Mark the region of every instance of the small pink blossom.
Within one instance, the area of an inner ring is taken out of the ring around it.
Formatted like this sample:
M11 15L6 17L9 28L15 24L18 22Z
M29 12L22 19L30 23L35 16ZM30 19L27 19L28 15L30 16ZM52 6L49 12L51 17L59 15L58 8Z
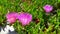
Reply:
M51 12L53 10L53 6L49 5L45 5L43 8L47 14L48 13Z
M27 25L31 22L29 21L32 21L32 15L28 13L20 13L18 17L18 18L20 22L23 26Z
M11 24L15 22L17 18L18 14L16 12L12 12L10 13L9 13L6 15L7 21Z

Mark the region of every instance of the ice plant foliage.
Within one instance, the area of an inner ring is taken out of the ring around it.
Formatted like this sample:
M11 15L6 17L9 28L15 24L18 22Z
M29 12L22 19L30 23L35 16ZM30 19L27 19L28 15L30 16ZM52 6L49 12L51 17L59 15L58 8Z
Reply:
M12 13L8 13L6 16L8 23L12 24L16 21L18 14L15 12L10 12Z
M45 5L43 8L47 14L48 13L51 12L53 10L53 6L49 5Z
M29 24L32 19L32 15L28 13L20 13L18 17L19 22L24 26Z

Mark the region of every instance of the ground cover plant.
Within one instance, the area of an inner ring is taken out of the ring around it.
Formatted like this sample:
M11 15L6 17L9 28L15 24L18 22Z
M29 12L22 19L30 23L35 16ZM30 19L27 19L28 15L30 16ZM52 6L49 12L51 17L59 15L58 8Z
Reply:
M17 34L60 34L60 0L0 0L0 26L4 28L3 29L7 31L7 28L8 30L17 32ZM9 29L10 27L10 26L14 28L15 29ZM10 25L6 28L5 28L7 24L8 25ZM9 28L8 29L8 27L9 27Z

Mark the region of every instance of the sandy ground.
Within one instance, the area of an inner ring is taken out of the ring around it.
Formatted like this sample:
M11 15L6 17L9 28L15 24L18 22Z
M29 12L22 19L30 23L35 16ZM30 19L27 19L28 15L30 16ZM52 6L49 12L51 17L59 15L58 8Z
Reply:
M6 32L5 32L3 28L0 26L0 34L16 34L18 33L14 31L10 32L12 31Z

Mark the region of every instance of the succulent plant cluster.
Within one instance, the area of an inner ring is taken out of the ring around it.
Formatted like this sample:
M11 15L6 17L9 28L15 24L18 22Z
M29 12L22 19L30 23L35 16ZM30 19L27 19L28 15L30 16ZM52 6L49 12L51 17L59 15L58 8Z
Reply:
M11 31L15 31L19 34L60 34L60 0L56 1L58 0L0 0L0 26L4 28L2 30L0 33L2 32L7 33L5 32L9 32L9 29ZM3 31L4 30L6 31Z

